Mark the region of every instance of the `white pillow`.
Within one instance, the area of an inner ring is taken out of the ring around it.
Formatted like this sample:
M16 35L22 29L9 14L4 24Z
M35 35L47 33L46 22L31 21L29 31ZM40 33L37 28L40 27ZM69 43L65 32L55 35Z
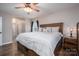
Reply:
M46 30L48 32L52 32L52 27L47 27Z
M52 27L52 32L59 32L59 27Z
M39 32L43 32L43 30L40 26L39 28Z
M39 31L42 32L46 32L47 31L46 28L39 28Z
M39 31L42 32L59 32L59 27L48 27L44 28L39 28Z

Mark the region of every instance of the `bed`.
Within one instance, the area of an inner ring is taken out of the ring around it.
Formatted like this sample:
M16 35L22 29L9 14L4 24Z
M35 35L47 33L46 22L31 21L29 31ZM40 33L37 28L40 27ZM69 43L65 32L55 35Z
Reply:
M62 46L63 37L62 33L63 35L63 23L55 23L51 24L44 24L40 25L41 28L52 27L59 27L59 32L52 32L54 33L50 32L51 33L45 32L35 32L23 33L17 36L19 37L15 38L17 39L17 46L18 50L24 53L24 55L31 56L49 56L58 55L58 51L60 50Z

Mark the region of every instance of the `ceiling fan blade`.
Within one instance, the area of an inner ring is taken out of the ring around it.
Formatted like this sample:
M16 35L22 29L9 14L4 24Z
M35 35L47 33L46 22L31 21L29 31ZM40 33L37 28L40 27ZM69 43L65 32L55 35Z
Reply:
M34 10L38 12L41 10L35 9Z
M34 5L35 4L30 4L30 8L38 12L41 11L37 8L39 7Z
M26 7L15 7L17 9L24 8Z
M40 10L30 7L32 9L35 11L39 12Z
M39 7L37 5L31 4L30 6L35 9L38 9Z
M37 5L39 3L32 3L33 5Z

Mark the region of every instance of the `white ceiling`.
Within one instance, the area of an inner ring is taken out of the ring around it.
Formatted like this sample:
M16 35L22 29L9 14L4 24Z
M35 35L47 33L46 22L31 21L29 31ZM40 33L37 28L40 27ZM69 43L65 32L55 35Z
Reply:
M78 6L79 6L79 4L75 3L40 3L36 6L39 6L40 12L37 12L33 11L29 16L24 10L20 9L17 9L13 8L20 4L21 3L0 3L0 11L6 13L14 15L18 17L28 18L41 17L45 17L49 15L50 14L52 14L56 12L64 10Z

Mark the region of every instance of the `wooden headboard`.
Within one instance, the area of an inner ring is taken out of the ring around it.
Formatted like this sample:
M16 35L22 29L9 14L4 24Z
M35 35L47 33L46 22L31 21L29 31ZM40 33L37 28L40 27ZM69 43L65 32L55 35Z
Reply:
M42 24L39 26L43 28L46 27L59 27L59 33L60 31L63 35L63 23L53 23L49 24Z

